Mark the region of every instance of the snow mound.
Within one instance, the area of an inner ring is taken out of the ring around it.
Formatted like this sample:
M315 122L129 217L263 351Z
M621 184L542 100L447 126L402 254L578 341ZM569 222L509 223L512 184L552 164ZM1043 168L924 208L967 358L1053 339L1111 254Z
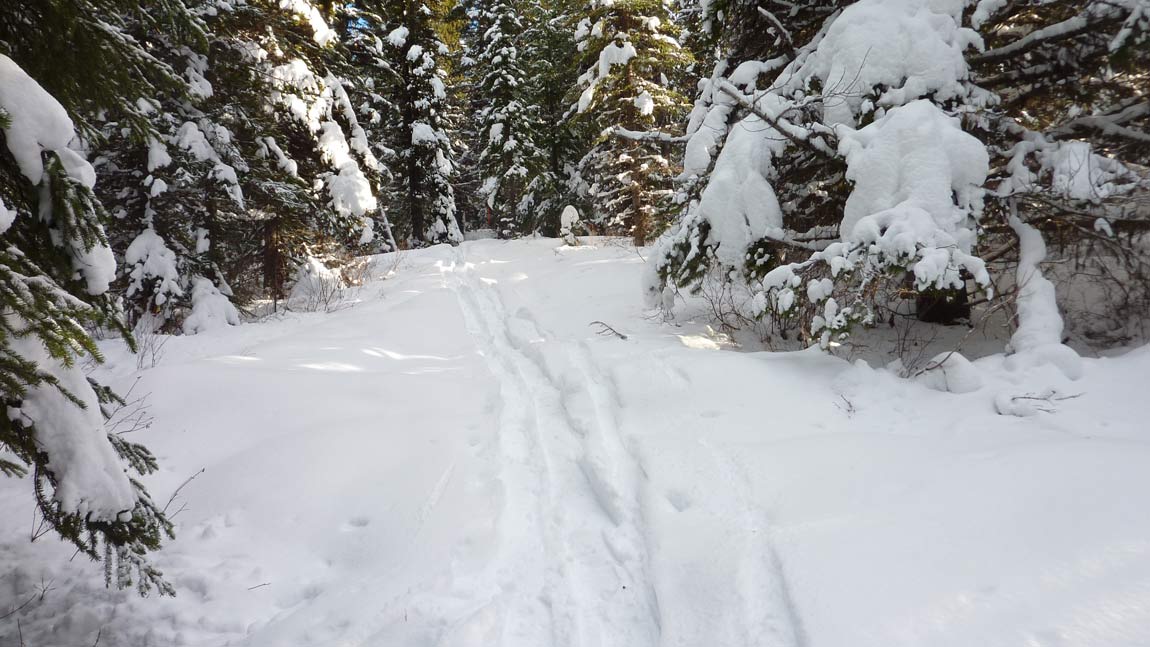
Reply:
M296 310L307 311L322 310L340 298L346 285L338 271L328 267L319 258L311 257L297 270L296 278L288 299L288 307Z
M192 313L183 321L183 332L190 335L241 324L239 314L234 306L208 278L197 276L192 279Z
M930 360L925 371L917 377L918 382L934 390L962 394L976 391L983 387L983 380L977 368L965 357L957 352L949 352L940 354Z

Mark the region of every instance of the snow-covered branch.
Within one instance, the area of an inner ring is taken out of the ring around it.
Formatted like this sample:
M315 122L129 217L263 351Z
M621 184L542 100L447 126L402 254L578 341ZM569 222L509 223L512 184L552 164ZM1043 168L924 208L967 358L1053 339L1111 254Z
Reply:
M976 64L994 62L1025 52L1045 44L1072 38L1084 33L1097 31L1106 25L1117 24L1121 21L1114 15L1109 14L1092 17L1082 13L1061 22L1034 31L1020 39L1003 46L969 58L970 62Z
M636 131L625 128L621 126L615 126L604 131L611 135L625 139L636 141L650 141L674 144L685 144L691 137L686 135L676 136L666 133L658 131Z

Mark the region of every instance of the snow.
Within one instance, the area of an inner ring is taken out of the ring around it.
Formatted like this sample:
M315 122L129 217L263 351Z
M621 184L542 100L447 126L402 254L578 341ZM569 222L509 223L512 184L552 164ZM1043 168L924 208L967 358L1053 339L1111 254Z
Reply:
M386 38L390 45L398 48L405 46L409 33L408 27L403 26L399 26L389 33Z
M961 13L965 2L961 0L861 0L844 9L806 64L800 76L816 76L824 83L824 123L852 125L868 91L877 86L891 87L878 99L879 105L899 105L930 94L939 102L965 95L963 83L969 73L963 52L972 45L981 45L981 38L974 31L960 27Z
M711 237L719 245L716 254L721 262L733 267L741 266L746 247L769 230L782 227L783 216L774 191L768 179L772 158L783 151L786 140L757 116L752 115L732 127L722 153L716 161L708 183L693 217L709 220L712 226ZM769 95L764 101L772 101Z
M1016 301L1017 317L1017 327L1011 337L1010 344L1015 354L1008 358L1009 365L1014 368L1024 368L1048 362L1058 367L1067 378L1078 379L1083 373L1081 358L1070 348L1062 344L1063 321L1058 309L1055 287L1042 273L1040 266L1046 255L1046 247L1039 231L1019 218L1015 213L1010 216L1010 224L1019 238L1020 255L1016 279L1018 293Z
M412 145L422 145L433 144L437 141L437 137L433 128L428 124L421 122L416 122L412 124Z
M979 390L983 385L983 380L977 368L968 359L958 352L947 352L936 356L928 363L922 374L918 376L919 382L932 389L955 393L967 393Z
M585 112L592 104L596 86L603 79L609 76L613 67L617 65L627 65L632 58L638 54L632 42L624 40L620 41L616 40L603 47L599 54L597 66L590 69L580 78L580 82L585 84L585 88L581 93L577 103L578 112Z
M148 172L151 173L157 169L167 167L172 163L172 159L169 154L165 145L160 141L153 137L148 137L148 143L147 162L146 167Z
M145 281L156 281L151 292L157 306L165 304L169 295L182 296L183 291L180 285L180 279L175 252L168 247L162 237L152 228L148 226L129 245L125 251L124 262L129 269L128 274L130 282L125 293L130 297L139 294L144 288Z
M650 115L653 113L655 105L652 96L645 89L641 94L634 99L634 105L638 108L641 115Z
M330 45L338 40L338 33L328 26L320 10L307 0L280 0L279 5L281 9L289 10L307 21L313 32L313 37L316 43L323 47Z
M298 172L298 163L288 157L275 140L274 138L269 136L262 139L261 142L274 157L276 159L277 167L286 172L293 177L299 177Z
M971 25L976 29L980 28L984 23L998 11L1006 6L1009 0L978 0L975 10L971 17Z
M569 231L573 227L580 222L580 216L578 211L573 205L566 205L562 211L560 220L561 224L561 228Z
M1143 644L1150 635L1150 522L1141 493L1150 489L1150 445L1145 432L1150 347L1103 359L1082 358L1082 377L1049 398L1044 370L1013 371L1002 354L971 361L939 358L949 388L829 356L816 348L794 353L741 352L705 326L705 304L693 300L672 325L637 307L635 293L644 261L621 241L587 237L577 248L553 239L480 240L374 257L370 279L351 306L332 313L292 313L261 323L168 338L159 365L141 371L119 342L105 342L101 378L148 396L155 425L132 436L157 452L163 469L145 482L160 502L193 475L175 502L178 539L166 546L158 565L180 590L175 599L138 599L130 592L105 591L100 570L58 542L27 542L28 523L15 521L0 528L0 609L14 608L51 580L53 591L17 614L28 645L100 644L274 647L304 645L450 645L654 647L660 645L875 647L1051 645L1113 647ZM16 521L27 517L27 481L0 480L0 514ZM1000 403L1039 403L1033 416L999 415ZM16 622L0 623L0 643L16 643ZM601 320L628 337L600 336L589 322Z
M1080 200L1099 201L1119 192L1118 183L1130 173L1117 162L1094 153L1090 143L1079 141L1059 142L1044 152L1040 157L1044 167L1049 168L1052 174L1051 190L1070 198Z
M339 272L328 267L319 258L309 257L297 270L294 283L288 298L288 306L293 309L303 311L316 311L334 305L341 297L346 286Z
M56 480L52 496L64 513L75 513L95 521L111 521L129 518L136 502L136 495L119 459L108 440L100 405L84 371L79 366L65 366L51 356L35 335L11 335L6 341L15 356L38 365L42 371L57 381L58 387L46 382L28 389L18 409L10 407L7 412L9 419L27 425L34 425L36 442L52 458L48 466ZM19 331L26 327L16 315L6 314L6 327ZM61 388L80 400L84 408L71 403Z
M218 154L199 125L192 121L187 121L178 128L172 142L201 162L209 161L214 163L212 174L215 178L226 185L226 190L229 196L236 205L242 208L244 204L243 193L234 167L222 161Z
M498 143L502 138L502 133L504 128L504 124L500 122L495 122L489 127L488 138L489 143Z
M839 150L848 163L847 178L855 183L847 202L841 226L842 240L876 245L888 258L917 258L913 267L917 285L947 288L963 284L957 270L967 268L980 284L988 284L989 278L982 261L970 256L975 237L971 215L981 210L981 186L988 174L989 156L982 142L963 131L958 120L948 116L929 100L919 100L890 110L880 119L859 130L838 126Z
M94 177L91 166L66 148L74 136L74 127L64 108L33 79L26 74L12 59L0 53L0 109L5 113L11 123L4 131L6 144L22 174L34 185L40 184L44 171L41 155L43 151L55 152L63 157L69 153L77 168L87 165L87 169L74 177Z
M11 123L4 130L6 146L16 162L22 175L34 185L40 185L45 176L42 153L51 152L57 156L66 174L73 180L92 190L97 176L92 166L83 156L68 147L75 136L72 122L61 105L7 56L0 54L0 109ZM80 240L69 240L73 267L84 277L87 292L92 295L104 294L115 277L116 267L114 255L108 245L98 242L86 249ZM53 206L48 199L40 204L41 218L50 224L53 220ZM3 232L10 227L15 214L0 205L0 224L6 223Z
M0 199L0 234L2 234L10 228L14 221L17 215L16 210L7 208L2 199Z
M231 303L209 279L201 276L197 276L192 279L191 299L192 303L192 312L184 321L182 326L184 334L189 335L216 330L222 328L239 325L240 321L238 311Z
M580 215L577 209L572 205L566 205L563 209L560 216L560 237L569 245L575 245L579 242L574 233L575 226L580 223Z
M378 204L369 181L356 162L351 156L351 149L339 124L332 121L327 121L322 124L318 141L319 148L323 156L338 172L327 178L327 183L333 206L339 213L347 213L360 217L377 208Z

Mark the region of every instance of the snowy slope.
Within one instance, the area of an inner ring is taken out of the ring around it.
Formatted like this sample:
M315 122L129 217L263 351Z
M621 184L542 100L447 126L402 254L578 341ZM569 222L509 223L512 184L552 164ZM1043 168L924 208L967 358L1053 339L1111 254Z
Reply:
M160 455L164 471L148 482L160 502L201 469L173 502L179 533L159 561L180 592L176 599L145 599L103 589L97 566L67 561L71 552L48 537L29 545L31 502L25 481L0 481L0 614L33 600L0 622L0 646L16 645L17 619L28 646L77 647L94 642L119 646L627 646L1125 646L1150 644L1150 438L1144 385L1150 366L1147 347L1113 359L1085 360L1085 376L1073 383L1040 369L1011 373L1000 355L974 363L981 387L960 396L812 351L783 354L736 352L707 334L702 322L665 323L643 312L638 294L642 262L635 250L609 240L570 249L553 240L477 241L378 259L378 275L351 308L171 339L158 366L139 371L134 394L148 393L155 425L137 436ZM111 346L107 371L125 389L137 378L136 359ZM1028 417L998 415L1004 396L1052 410ZM599 336L591 321L604 321L628 337ZM1052 387L1069 399L1035 400Z

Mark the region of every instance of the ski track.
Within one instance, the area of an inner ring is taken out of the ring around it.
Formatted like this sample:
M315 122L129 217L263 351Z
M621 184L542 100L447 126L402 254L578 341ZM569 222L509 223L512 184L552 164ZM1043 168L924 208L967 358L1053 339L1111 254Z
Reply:
M565 340L544 329L525 305L509 317L496 280L481 276L459 249L452 263L442 268L445 284L456 292L468 326L500 384L502 402L500 441L504 495L504 560L518 583L524 570L545 574L529 586L537 600L548 600L546 616L550 641L541 632L516 634L523 644L581 647L642 647L660 645L754 647L804 647L806 640L786 582L784 570L770 540L768 517L752 501L750 482L738 462L705 442L695 458L711 476L703 507L706 524L701 533L715 543L696 545L693 551L660 551L654 530L680 530L686 536L700 533L698 516L680 516L680 511L652 503L656 498L640 458L620 431L620 405L610 371L602 370L585 340ZM512 624L518 614L531 614L527 592L519 584L503 581L504 593L518 595L505 621ZM707 570L708 587L697 593L695 577ZM663 608L657 592L670 590L672 601ZM697 610L704 597L709 613Z
M638 526L637 463L622 449L609 421L611 405L603 399L603 387L584 373L591 417L574 416L564 394L573 391L547 370L551 341L543 338L532 321L521 316L508 317L497 288L478 276L459 250L452 265L444 267L444 277L457 294L466 319L499 383L502 401L500 443L505 501L501 526L506 544L503 556L511 581L500 582L504 594L515 598L506 621L510 629L520 613L536 616L529 608L533 600L545 601L549 640L536 627L522 627L502 644L551 645L558 647L645 647L659 644L658 610L648 572L645 544ZM544 573L523 590L523 570Z

